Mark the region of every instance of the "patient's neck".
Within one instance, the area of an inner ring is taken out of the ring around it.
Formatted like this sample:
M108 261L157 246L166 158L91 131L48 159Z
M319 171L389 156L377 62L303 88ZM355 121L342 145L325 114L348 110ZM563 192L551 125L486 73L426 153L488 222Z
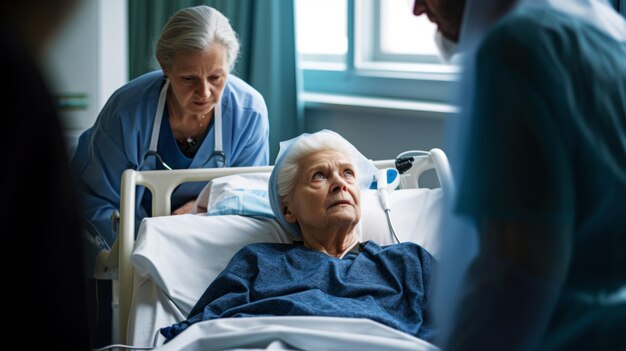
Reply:
M355 231L352 231L346 235L336 235L328 237L318 238L306 236L303 232L303 238L304 246L313 250L325 253L330 256L341 258L355 246L358 244L358 237Z

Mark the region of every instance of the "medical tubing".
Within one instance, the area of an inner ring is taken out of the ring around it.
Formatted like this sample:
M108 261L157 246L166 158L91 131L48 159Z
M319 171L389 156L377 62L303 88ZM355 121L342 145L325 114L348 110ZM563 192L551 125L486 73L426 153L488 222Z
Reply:
M395 185L397 185L398 175L393 179L392 184L388 184L388 169L384 169L379 171L377 177L377 192L381 201L381 205L385 213L389 228L391 233L398 243L400 242L396 234L395 229L391 220L390 215L390 210L389 196L388 192L391 185L395 190Z
M393 236L397 242L397 243L401 243L397 235L391 219L390 214L391 211L389 202L388 189L386 188L380 188L377 190L381 201L381 204L384 210L389 228L390 231Z
M400 241L397 235L394 227L390 217L390 209L386 209L388 210L385 210L386 217L388 224L388 225L393 236L397 242L398 243L400 243Z

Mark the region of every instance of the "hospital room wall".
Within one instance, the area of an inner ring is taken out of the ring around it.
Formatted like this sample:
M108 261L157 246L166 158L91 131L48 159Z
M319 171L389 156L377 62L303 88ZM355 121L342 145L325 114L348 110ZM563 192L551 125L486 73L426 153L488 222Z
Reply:
M403 111L367 108L368 107L324 106L305 106L305 128L307 132L314 132L323 129L331 129L341 134L354 144L366 157L373 159L386 159L395 158L399 153L409 150L429 150L433 148L439 148L445 151L444 144L444 137L446 121L449 117L441 114L435 115L418 111ZM420 180L421 186L430 187L438 187L435 172L427 171Z
M43 66L52 83L52 90L63 121L68 147L72 150L80 133L93 124L99 112L113 91L128 81L127 0L84 0L74 15L59 34L49 50Z

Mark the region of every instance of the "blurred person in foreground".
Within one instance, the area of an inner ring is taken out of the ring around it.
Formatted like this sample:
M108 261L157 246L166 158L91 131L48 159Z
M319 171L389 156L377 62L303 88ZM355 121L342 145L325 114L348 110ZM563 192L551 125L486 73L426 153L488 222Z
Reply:
M79 4L79 0L46 1L27 0L2 2L0 6L0 44L1 48L0 64L4 69L2 103L4 114L2 121L2 161L4 165L1 180L5 204L1 217L4 235L2 265L6 271L4 296L17 312L10 316L5 334L9 336L18 335L20 329L31 330L34 336L25 342L29 349L44 349L89 350L91 346L82 258L82 245L76 192L69 168L68 152L64 140L61 122L54 105L47 81L40 64L44 59L48 45Z
M442 254L437 297L441 299L435 316L443 328L439 343L447 350L625 350L626 302L626 108L626 21L604 0L545 1L541 0L415 0L413 8L414 15L425 14L438 28L437 41L445 58L459 52L462 75L456 90L461 111L451 127L449 142L451 164L457 188L449 204L451 224L441 234L449 236ZM474 258L468 249L475 238ZM456 309L449 308L449 303L457 301Z

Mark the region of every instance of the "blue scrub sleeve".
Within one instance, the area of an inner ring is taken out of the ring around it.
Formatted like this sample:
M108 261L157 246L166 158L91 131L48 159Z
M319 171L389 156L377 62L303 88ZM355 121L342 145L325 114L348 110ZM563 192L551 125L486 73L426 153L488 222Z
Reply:
M80 180L82 195L83 217L91 223L82 225L88 229L97 231L105 240L109 247L113 245L118 233L114 231L111 219L114 212L119 209L120 198L121 178L123 171L129 168L136 168L131 161L127 158L126 153L121 147L125 144L117 139L124 139L120 131L121 138L114 138L96 124L90 132L91 138L81 136L76 153L72 162ZM136 210L136 227L146 214L138 202ZM136 199L142 199L144 187L137 187ZM88 150L85 152L78 150Z
M555 106L567 109L568 104L562 100L564 79L560 63L548 54L549 42L532 27L511 27L495 30L486 38L476 56L475 99L471 115L468 143L464 149L465 165L461 170L456 210L474 220L480 231L489 222L528 224L536 224L538 228L553 228L544 235L524 235L520 228L520 240L533 240L532 250L519 248L518 255L523 258L505 257L499 250L485 250L484 245L504 245L501 233L481 238L483 248L467 274L452 333L448 341L447 350L488 349L531 350L538 346L556 305L565 277L557 275L544 279L544 272L529 273L530 268L538 257L546 258L545 267L561 267L569 259L571 246L567 237L558 234L571 231L574 208L571 168L567 155L568 133L559 119L568 115L568 110L556 110ZM556 246L559 252L548 252Z
M541 34L513 33L504 30L489 36L479 51L476 60L475 99L471 112L467 143L463 149L464 167L459 170L459 187L456 207L457 211L475 218L489 217L502 220L562 223L571 221L574 213L573 185L570 160L567 149L570 142L567 126L561 119L570 117L577 111L568 111L569 105L563 96L566 82L561 65L539 45Z
M258 106L258 110L250 113L250 117L246 118L247 124L241 129L242 133L237 144L244 145L242 148L237 148L233 151L232 160L228 161L229 167L254 166L264 166L269 164L269 123L267 114L267 110L263 102L262 106Z

